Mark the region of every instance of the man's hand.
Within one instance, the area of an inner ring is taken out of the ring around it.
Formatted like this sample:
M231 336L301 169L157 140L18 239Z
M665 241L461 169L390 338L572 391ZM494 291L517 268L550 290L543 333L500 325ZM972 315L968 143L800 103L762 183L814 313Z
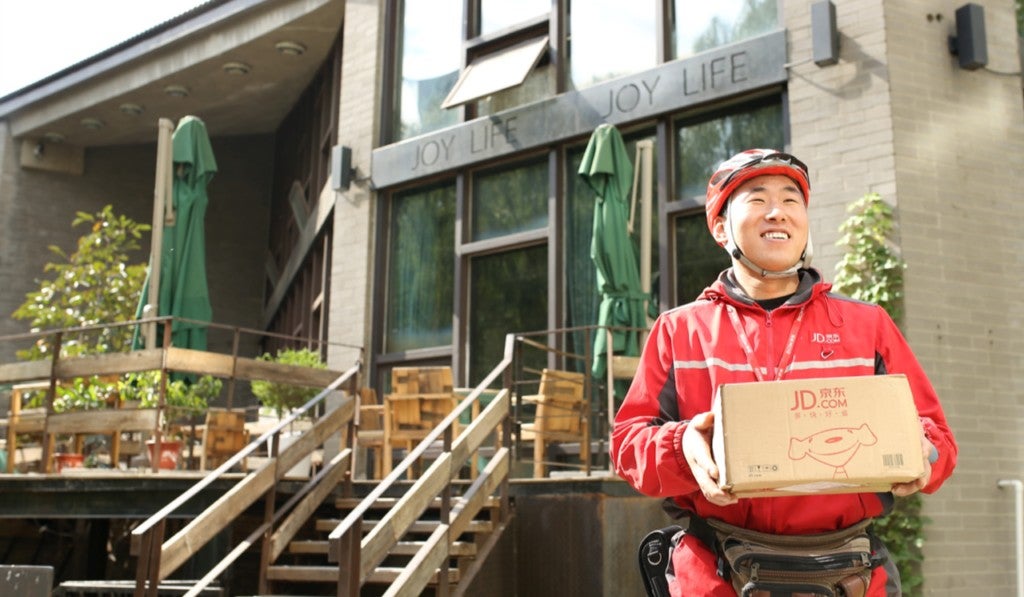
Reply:
M713 460L710 447L714 424L714 415L711 411L696 415L689 423L683 434L682 441L682 448L684 456L692 471L702 493L708 501L716 505L723 506L738 503L738 498L732 494L724 491L718 487L719 471Z
M931 470L930 456L935 448L925 436L923 427L922 426L921 439L921 444L924 457L924 472L922 476L909 482L892 484L891 492L895 495L901 497L908 496L921 490L926 486L930 478Z

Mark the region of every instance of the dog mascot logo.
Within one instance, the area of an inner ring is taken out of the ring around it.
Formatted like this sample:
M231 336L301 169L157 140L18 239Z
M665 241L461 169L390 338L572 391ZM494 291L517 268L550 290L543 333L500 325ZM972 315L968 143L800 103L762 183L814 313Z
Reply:
M834 468L833 478L849 478L845 468L861 445L874 445L878 440L866 423L858 427L842 427L827 429L813 434L805 438L790 438L789 457L793 460L800 460L805 457L809 457L821 463Z

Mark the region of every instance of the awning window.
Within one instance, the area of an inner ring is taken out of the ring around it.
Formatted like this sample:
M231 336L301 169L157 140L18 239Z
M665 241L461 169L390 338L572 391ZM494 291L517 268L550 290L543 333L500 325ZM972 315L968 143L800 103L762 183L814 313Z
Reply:
M548 37L544 36L491 53L477 57L463 70L453 88L441 105L442 108L452 108L479 99L496 92L520 85L539 62L548 46Z

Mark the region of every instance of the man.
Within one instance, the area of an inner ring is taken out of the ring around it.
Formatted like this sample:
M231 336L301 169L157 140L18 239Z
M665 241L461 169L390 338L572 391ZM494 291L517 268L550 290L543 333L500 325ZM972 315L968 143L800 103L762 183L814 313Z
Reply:
M807 212L810 190L807 166L792 156L772 150L756 149L739 153L722 164L708 183L706 209L708 227L716 242L728 251L733 264L694 302L663 313L652 327L636 376L613 424L612 453L617 472L643 494L663 498L690 517L690 530L674 548L669 578L672 596L735 596L733 585L720 574L715 542L696 523L712 519L772 535L802 535L834 532L888 512L895 496L906 496L918 491L935 492L955 467L957 447L933 387L897 327L882 308L829 293L830 287L809 264L812 255ZM717 487L718 474L709 448L714 422L711 406L717 387L726 383L901 373L908 378L921 422L926 471L920 479L894 485L888 494L862 493L739 499ZM870 570L869 597L899 595L899 576L891 561ZM822 337L832 340L827 346L814 342Z

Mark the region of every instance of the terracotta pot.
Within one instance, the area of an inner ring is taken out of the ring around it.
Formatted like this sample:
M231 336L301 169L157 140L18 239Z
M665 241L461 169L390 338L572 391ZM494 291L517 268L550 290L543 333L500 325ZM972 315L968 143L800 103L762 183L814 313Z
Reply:
M178 464L180 459L182 444L181 440L170 440L162 439L160 453L158 468L168 470L174 470L178 468ZM153 462L155 451L155 440L148 440L146 443L150 462Z
M84 468L84 455L80 453L56 453L54 456L56 467L56 472L59 473L64 469L69 468Z

